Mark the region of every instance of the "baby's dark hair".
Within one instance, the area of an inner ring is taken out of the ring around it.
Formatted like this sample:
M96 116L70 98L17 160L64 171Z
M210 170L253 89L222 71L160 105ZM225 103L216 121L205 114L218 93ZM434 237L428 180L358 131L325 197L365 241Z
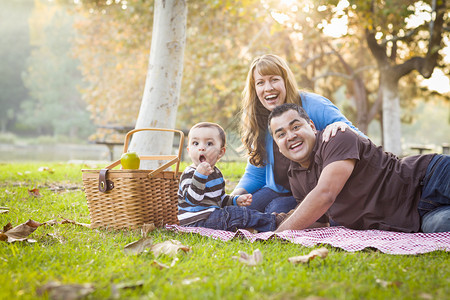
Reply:
M310 122L310 119L304 108L294 103L285 103L281 105L274 108L270 114L269 113L268 122L269 131L272 135L272 132L270 126L272 118L277 117L290 110L293 110L297 112L301 118L305 119L308 122Z
M196 128L203 128L207 127L212 128L217 128L219 132L220 138L222 143L221 147L224 147L226 144L226 134L224 130L221 126L216 123L208 122L201 122L196 124L189 130L192 130Z

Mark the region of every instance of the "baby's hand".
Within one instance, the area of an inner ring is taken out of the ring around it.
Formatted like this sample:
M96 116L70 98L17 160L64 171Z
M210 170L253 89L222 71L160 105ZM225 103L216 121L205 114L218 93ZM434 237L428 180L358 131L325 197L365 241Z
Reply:
M213 174L213 169L209 163L207 162L203 162L199 164L196 169L198 172L206 176L209 176L212 172Z
M252 194L244 194L239 196L236 201L238 206L249 206L252 202Z

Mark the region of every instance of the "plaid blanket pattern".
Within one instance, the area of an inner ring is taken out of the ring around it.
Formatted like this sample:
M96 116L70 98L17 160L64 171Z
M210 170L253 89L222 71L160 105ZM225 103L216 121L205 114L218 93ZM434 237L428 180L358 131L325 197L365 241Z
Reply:
M353 230L342 227L332 227L292 231L285 231L281 233L268 232L253 234L246 230L239 230L235 232L226 231L197 227L186 227L175 225L165 225L168 230L184 233L194 233L224 241L228 241L234 238L244 238L251 242L260 241L276 238L297 244L310 247L320 244L327 244L351 252L359 251L368 248L374 248L384 253L402 255L408 255L419 254L441 250L450 252L450 232L432 233L406 233L375 230Z

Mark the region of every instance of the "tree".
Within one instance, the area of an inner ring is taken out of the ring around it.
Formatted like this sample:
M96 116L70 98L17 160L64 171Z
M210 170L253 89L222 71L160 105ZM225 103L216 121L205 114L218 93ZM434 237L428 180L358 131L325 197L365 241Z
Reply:
M271 46L276 44L276 38L271 36L268 22L274 22L267 15L259 0L251 0L241 1L242 6L235 5L235 1L219 1L200 0L188 2L189 10L187 24L185 56L189 58L184 61L182 85L176 127L185 129L199 121L215 121L228 128L234 127L238 120L240 97L249 63L255 54L270 52ZM120 3L103 4L99 1L91 4L84 3L76 12L83 15L76 24L78 35L76 50L77 56L81 61L83 76L87 84L82 93L96 124L101 125L107 123L134 124L138 115L140 100L144 86L144 76L148 59L148 49L152 35L148 25L153 23L153 1L128 0L125 10Z
M156 128L174 128L175 124L180 93L183 67L183 59L186 37L187 4L185 0L155 0L155 7L151 49L143 98L135 128L151 127ZM145 132L135 133L129 148L142 155L150 150L152 155L164 155L172 152L172 139L163 138L163 133L149 135ZM155 164L150 161L142 162L141 168L146 169L154 168Z
M30 20L33 30L31 36L31 42L34 48L30 56L27 60L27 71L23 76L24 82L30 93L30 98L22 103L21 122L41 134L67 135L71 138L86 137L92 129L90 125L89 116L86 111L85 106L81 98L78 88L81 83L81 73L77 70L78 61L71 56L72 20L63 7L55 3L51 4L47 2L36 0L34 10Z
M445 22L448 22L448 7L445 0L417 1L374 1L352 0L348 8L349 14L358 18L358 20L365 28L367 43L372 55L376 59L379 71L379 89L382 99L383 138L385 150L401 155L401 129L400 122L401 116L400 107L399 84L400 79L415 70L425 78L430 78L435 67L439 67L442 58L439 52L444 46L443 37L448 35L445 29ZM412 20L419 15L422 19Z
M0 36L2 36L2 41L0 44L0 92L0 131L13 130L13 125L18 113L20 109L21 102L25 100L28 96L27 90L23 84L21 76L26 69L25 62L30 53L31 49L29 41L29 28L27 20L31 13L33 0L0 1Z

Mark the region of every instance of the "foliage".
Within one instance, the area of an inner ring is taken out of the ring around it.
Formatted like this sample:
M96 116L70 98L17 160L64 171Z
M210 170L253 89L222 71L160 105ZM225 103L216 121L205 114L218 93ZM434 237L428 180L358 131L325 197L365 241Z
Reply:
M35 1L35 7L31 19L33 31L31 37L31 42L35 47L27 61L28 69L24 76L24 82L30 93L30 98L22 103L21 121L41 134L67 134L71 137L85 136L91 132L92 128L83 102L77 89L81 82L80 74L77 69L78 64L77 60L71 57L72 20L63 7Z
M76 20L75 27L77 31L76 46L75 52L80 61L83 80L87 83L82 90L83 98L88 104L88 109L96 125L126 125L133 126L137 117L144 86L148 55L151 38L151 28L153 13L152 1L128 0L128 9L122 9L121 4L114 3L105 6L95 5L89 10L90 5L77 8L76 13L83 17Z
M185 53L182 89L177 128L186 128L198 121L216 121L227 127L235 126L240 100L240 95L253 49L265 47L275 40L269 35L266 16L260 2L255 0L242 1L243 6L236 6L234 1L221 1L213 2L204 0L188 2L188 11L187 38ZM97 124L111 123L134 124L141 101L147 64L153 14L153 1L127 1L127 9L122 9L122 4L98 5L93 9L79 8L78 13L84 13L85 18L79 21L76 27L81 36L77 41L77 54L82 63L83 76L89 85L83 92L86 101L90 103L89 108ZM210 111L221 111L214 116Z
M73 224L55 224L51 226L41 226L28 237L36 243L17 242L13 243L0 242L0 282L7 282L0 291L0 299L44 299L58 287L69 287L81 289L93 299L211 299L275 299L323 298L331 299L445 299L450 292L448 286L449 270L442 267L448 264L449 252L435 252L414 256L388 255L369 249L352 254L326 245L328 255L325 260L315 258L307 264L294 265L287 260L292 257L305 255L311 257L313 249L277 240L251 243L240 238L227 242L191 234L179 234L159 229L149 235L155 245L173 239L190 248L188 253L178 253L177 260L164 254L156 256L151 252L144 252L139 255L125 255L124 246L141 238L140 231L120 231L94 230ZM32 219L41 222L63 217L83 223L90 223L85 197L81 189L80 169L88 166L57 164L47 166L54 171L37 171L43 164L0 164L0 206L9 206L9 213L0 214L0 223L2 227L10 221L15 226ZM242 252L255 254L259 250L264 259L254 266L247 266L233 258ZM41 197L30 195L28 190L38 187ZM27 180L16 174L31 171Z

